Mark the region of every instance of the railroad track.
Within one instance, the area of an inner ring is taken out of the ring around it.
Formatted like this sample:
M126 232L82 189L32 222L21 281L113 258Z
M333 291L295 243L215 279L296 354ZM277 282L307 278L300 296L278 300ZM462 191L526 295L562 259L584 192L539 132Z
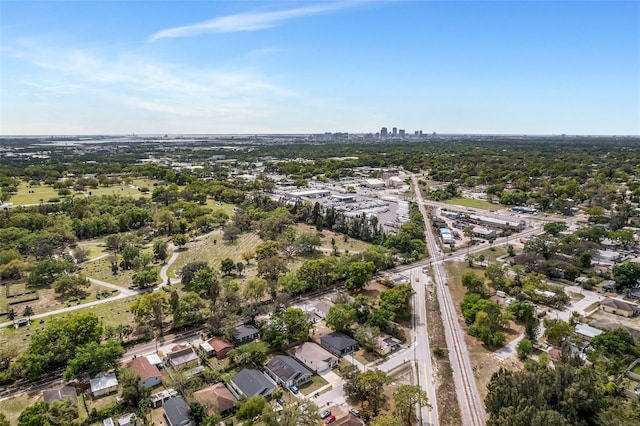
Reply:
M443 321L453 376L455 382L457 397L460 408L462 424L466 426L484 426L486 422L486 413L478 391L465 340L458 319L454 304L447 286L447 279L446 274L442 269L442 263L434 262L432 266ZM438 251L437 244L424 207L415 176L411 175L413 181L419 208L423 216L425 224L425 237L428 249L433 257Z

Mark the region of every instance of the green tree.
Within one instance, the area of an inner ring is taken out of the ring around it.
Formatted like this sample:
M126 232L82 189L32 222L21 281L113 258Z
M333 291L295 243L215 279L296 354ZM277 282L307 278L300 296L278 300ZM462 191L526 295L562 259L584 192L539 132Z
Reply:
M267 281L261 278L257 277L248 280L245 284L243 290L243 296L254 303L259 303L264 297L267 291Z
M3 413L0 413L0 426L10 426L10 422L9 421Z
M533 346L531 341L527 338L523 338L517 345L516 347L516 351L518 355L518 356L521 360L525 360L532 354L533 350Z
M553 236L556 236L562 232L568 229L567 224L563 222L559 222L555 221L557 222L549 222L544 225L544 231L549 234Z
M139 298L133 302L130 309L139 323L148 323L161 330L165 311L168 306L168 302L164 292L150 292L144 294Z
M362 289L371 279L375 270L375 265L371 262L351 262L348 267L348 277L345 283L345 287L350 291L354 291Z
M235 242L238 238L241 232L237 227L230 225L224 227L223 235L223 239L231 243Z
M65 380L70 380L71 378L79 376L86 372L92 375L115 368L118 364L118 360L122 357L124 351L119 341L109 340L101 344L97 342L90 342L76 349L74 358L70 359L65 370L64 375Z
M43 372L66 366L68 361L74 358L77 348L92 342L100 343L103 333L103 328L99 319L91 313L74 314L68 318L54 319L49 321L44 329L33 335L28 347L18 358L15 365L17 373L30 379L40 376Z
M161 240L157 240L156 242L155 240L153 247L154 259L158 261L160 261L164 264L165 263L168 256L168 245L165 241Z
M486 292L484 285L484 280L473 271L469 271L462 275L462 285L466 288L468 293L476 293L484 296Z
M206 302L195 292L188 292L179 298L174 314L173 322L175 326L179 326L196 323L200 321L204 318L204 313L207 306Z
M411 299L414 293L410 284L400 284L388 290L383 291L380 295L380 308L393 313L398 318L409 318L411 311Z
M67 260L51 258L46 258L37 262L33 269L31 271L27 280L29 285L35 287L47 287L54 283L56 279L64 274L72 273L75 269L75 265Z
M364 349L369 352L373 352L377 347L377 340L380 335L380 328L370 326L365 324L366 325L361 325L354 331L353 336L357 340L359 345Z
M386 415L382 415L377 417L370 422L370 426L406 426L404 425L406 424L392 416Z
M224 275L230 275L235 269L236 265L233 259L229 258L226 258L221 261L221 265L220 269Z
M153 268L151 269L145 269L134 274L132 278L132 283L142 289L155 285L159 280L158 268Z
M508 285L508 280L505 272L502 267L499 263L490 263L485 270L485 277L491 282L491 287L497 290L505 290Z
M266 399L260 395L256 395L258 396L253 396L241 402L238 410L235 416L240 420L250 420L263 413L264 409L268 407L268 403Z
M411 425L416 419L416 405L420 407L429 406L428 394L417 385L401 385L393 395L394 403L395 407L394 412L394 416L403 419L406 425Z
M632 288L640 282L640 265L629 261L614 265L612 269L612 275L616 283L617 290L622 291Z
M303 399L298 399L285 405L279 412L271 409L267 409L262 412L262 422L267 426L317 426L323 424L318 413L319 409L313 402Z
M349 330L352 324L355 323L357 316L357 311L350 305L337 303L330 307L326 317L326 325L335 331L342 332Z
M258 368L263 366L267 359L267 355L268 347L266 343L262 342L251 342L240 346L228 352L227 357L235 364L242 367L249 367Z
M568 323L564 321L560 320L555 320L551 320L545 321L545 336L547 337L547 341L553 345L559 345L563 341L571 336L574 330L572 326Z
M76 296L76 297L81 295L86 294L86 289L90 286L90 282L82 275L75 276L69 275L64 275L57 278L53 285L55 292L61 294L63 297Z
M373 417L377 416L382 408L386 407L387 401L387 397L383 389L393 381L391 377L386 373L376 369L377 370L370 370L360 373L358 380L358 389L364 400L366 400L369 408L373 413Z
M187 236L183 234L175 234L172 239L172 243L180 249L181 248L187 244L189 240Z

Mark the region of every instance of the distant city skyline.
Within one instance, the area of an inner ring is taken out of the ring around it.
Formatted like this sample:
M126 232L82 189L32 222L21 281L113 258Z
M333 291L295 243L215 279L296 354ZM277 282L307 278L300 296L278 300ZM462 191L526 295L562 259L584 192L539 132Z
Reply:
M389 137L413 136L415 131L448 134L495 134L640 135L640 3L620 1L484 1L478 2L353 0L349 1L208 1L186 2L164 1L133 2L93 1L0 1L0 135L127 134L301 134L331 132L374 133L386 126Z

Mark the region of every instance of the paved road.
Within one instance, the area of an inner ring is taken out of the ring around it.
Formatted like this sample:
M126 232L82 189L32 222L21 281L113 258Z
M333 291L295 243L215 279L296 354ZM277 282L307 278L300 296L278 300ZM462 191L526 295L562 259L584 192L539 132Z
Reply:
M86 303L74 306L63 308L56 310L30 316L31 319L39 319L58 314L65 313L118 300L149 291L149 289L141 290L131 290L127 288L89 277L88 280L95 284L120 291L120 293L115 296ZM177 259L180 252L175 250L172 256L169 260L163 267L160 274L163 282L158 287L168 284L167 270ZM0 323L0 328L14 325L14 321L7 321L9 322ZM104 257L104 254L94 259L91 261Z
M445 270L440 262L435 262L432 266L434 276L450 359L462 420L462 424L472 426L483 426L486 422L486 413L478 391L467 347L451 295L446 284L447 279ZM429 252L441 254L434 235L432 227L428 219L422 196L419 190L414 191L425 223L425 236ZM417 178L412 174L412 180L415 188L419 188Z
M417 368L416 373L419 385L427 393L431 406L419 407L419 417L422 421L422 425L439 425L436 392L436 383L432 363L426 307L426 287L430 279L423 271L421 267L409 270L409 275L414 293L413 326L414 340L412 346L413 351L412 356Z

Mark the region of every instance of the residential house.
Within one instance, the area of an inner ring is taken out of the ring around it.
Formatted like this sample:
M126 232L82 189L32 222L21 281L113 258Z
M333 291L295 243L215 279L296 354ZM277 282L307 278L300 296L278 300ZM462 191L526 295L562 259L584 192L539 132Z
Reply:
M616 285L615 281L611 280L607 280L603 282L602 287L602 291L605 293L615 293L616 291Z
M162 360L158 355L154 353L155 354L146 355L145 357L149 362L150 364L155 365L158 369L162 369L163 368L163 364Z
M275 380L279 384L288 389L290 386L294 385L298 386L307 382L311 379L312 373L299 363L289 356L277 355L268 362L265 367L265 373Z
M340 332L334 332L324 336L320 338L320 345L330 352L337 356L342 356L351 353L357 349L357 341Z
M259 334L259 330L253 326L249 325L242 325L235 330L234 337L234 343L239 344L246 343L254 340L258 338Z
M154 365L150 363L146 357L140 356L142 357L137 357L130 361L127 367L140 377L142 386L150 388L160 384L162 380L161 374L158 368Z
M631 317L640 313L640 306L626 302L619 299L610 298L606 298L600 302L600 307L603 311L627 317Z
M156 393L150 395L150 404L152 408L157 408L161 406L168 400L171 398L178 396L178 392L174 388L169 388Z
M222 359L226 357L227 353L235 347L232 343L228 342L227 341L217 337L214 337L208 341L209 345L212 347L214 354L218 359Z
M52 389L48 389L43 391L43 400L48 403L53 402L57 400L63 401L69 398L73 404L77 404L77 396L75 386L66 385L64 386L60 386Z
M143 421L137 417L135 413L129 413L124 415L123 415L118 418L117 422L114 422L112 418L108 418L103 421L103 426L143 426Z
M169 399L163 404L164 416L168 423L168 426L196 426L189 416L189 408L182 397L174 397Z
M199 357L191 346L185 345L175 345L171 350L171 351L167 356L168 363L176 369L186 368L198 366L200 362Z
M585 339L590 340L595 337L603 333L603 331L597 328L591 326L587 324L579 323L575 327L575 332L580 336Z
M237 401L235 397L223 383L216 383L216 384L195 392L193 395L196 401L198 401L209 415L213 414L217 414L223 417L230 415L233 411Z
M90 388L91 392L94 397L99 397L116 391L118 386L118 381L115 373L100 373L90 380Z
M322 319L325 320L329 310L334 304L333 303L328 301L320 300L314 304L314 311L315 315L316 315Z
M401 343L400 340L387 334L383 333L377 338L376 352L381 355L386 355L398 349Z
M330 370L337 365L339 361L338 358L320 346L315 343L310 342L306 342L295 348L293 352L293 356L300 361L315 373L322 373Z
M360 419L350 414L347 414L347 415L338 419L333 423L331 423L335 426L360 426L364 425L364 422Z
M248 398L257 395L261 395L267 398L270 397L276 385L270 378L258 370L254 369L243 369L231 379L230 383L232 391L236 393L239 397L244 396Z

